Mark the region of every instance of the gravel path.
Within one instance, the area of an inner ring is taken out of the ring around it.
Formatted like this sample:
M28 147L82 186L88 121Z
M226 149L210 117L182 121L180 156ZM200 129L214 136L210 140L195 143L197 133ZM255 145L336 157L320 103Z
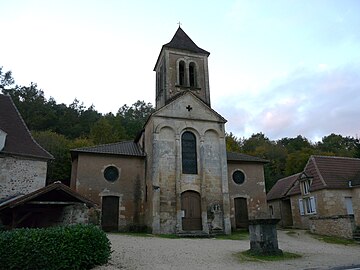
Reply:
M201 239L167 239L155 237L139 237L114 234L109 234L108 236L112 243L112 258L108 265L95 268L94 270L141 269L169 269L174 270L183 269L192 270L205 269L209 270L216 269L237 269L248 270L259 269L280 270L305 269L309 270L320 269L328 269L335 266L356 265L360 265L360 245L353 245L349 246L324 243L318 240L314 239L303 231L298 231L294 234L286 234L286 231L278 231L279 247L284 251L301 254L303 258L277 262L239 262L234 255L235 253L249 249L249 240L243 240L239 241L231 240Z

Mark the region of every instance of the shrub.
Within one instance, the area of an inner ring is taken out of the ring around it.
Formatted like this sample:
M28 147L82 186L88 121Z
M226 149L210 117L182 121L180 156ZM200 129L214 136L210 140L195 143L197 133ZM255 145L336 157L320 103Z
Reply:
M111 253L110 243L105 233L98 228L92 225L73 225L75 226L56 227L40 229L15 229L11 231L0 231L0 269L46 269L50 270L71 269L90 269L96 265L105 264L110 257Z

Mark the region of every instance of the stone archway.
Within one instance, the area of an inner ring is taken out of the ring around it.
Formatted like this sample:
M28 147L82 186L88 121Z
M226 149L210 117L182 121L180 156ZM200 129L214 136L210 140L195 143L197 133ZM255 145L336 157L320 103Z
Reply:
M199 193L195 191L186 191L181 194L181 208L183 212L184 210L184 215L182 219L182 227L183 231L195 231L202 230L201 207L201 198Z

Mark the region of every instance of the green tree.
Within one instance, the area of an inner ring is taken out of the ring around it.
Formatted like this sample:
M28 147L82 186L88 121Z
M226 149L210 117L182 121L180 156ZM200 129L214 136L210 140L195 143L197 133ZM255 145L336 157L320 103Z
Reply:
M68 186L70 184L71 166L71 161L69 145L70 145L69 140L64 136L51 131L33 131L32 134L35 140L45 149L54 156L54 160L48 161L47 184L51 183L55 181L61 181Z
M317 148L322 151L325 152L330 152L335 154L333 155L341 156L345 156L352 157L357 154L356 153L358 145L358 140L354 138L350 137L344 137L333 133L329 135L322 138L322 141L318 143Z
M96 145L97 144L103 144L112 143L118 141L119 139L113 131L113 128L106 118L100 118L94 125L91 130L90 137Z
M11 71L3 71L3 67L1 65L0 68L0 89L3 90L7 87L12 85L16 83L15 82L13 78L12 73Z
M238 139L234 134L230 132L225 134L226 146L226 150L230 152L241 152L241 139Z
M137 135L142 129L147 119L151 114L155 110L151 103L147 103L139 100L130 107L125 104L119 109L116 117L120 120L121 125L125 128L126 135L126 139L134 139Z

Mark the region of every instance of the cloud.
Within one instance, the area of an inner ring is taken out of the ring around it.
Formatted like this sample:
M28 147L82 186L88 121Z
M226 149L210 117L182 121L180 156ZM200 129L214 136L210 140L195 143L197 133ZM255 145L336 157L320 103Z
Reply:
M249 137L252 133L262 132L271 139L277 139L285 137L294 137L298 135L302 135L311 140L316 140L333 132L345 136L355 136L359 135L360 99L360 79L358 75L360 71L360 64L356 65L348 65L340 68L312 69L300 68L255 95L250 95L246 99L246 94L242 93L239 99L244 100L240 109L229 104L234 98L228 97L228 105L220 108L225 116L229 116L228 131L232 131L239 137Z

